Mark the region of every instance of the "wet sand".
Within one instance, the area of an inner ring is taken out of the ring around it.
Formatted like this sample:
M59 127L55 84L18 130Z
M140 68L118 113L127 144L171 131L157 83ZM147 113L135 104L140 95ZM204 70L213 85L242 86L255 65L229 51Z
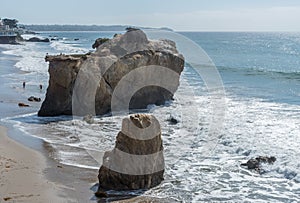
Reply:
M0 142L0 203L5 202L28 202L32 203L39 202L88 202L93 199L94 191L89 188L97 182L97 170L88 170L62 165L48 157L51 152L50 147L42 140L29 136L12 124L7 122L3 119L20 115L37 112L41 103L31 103L29 108L19 108L18 102L30 103L26 100L28 97L36 94L30 89L23 89L21 79L19 84L11 86L11 79L9 75L14 75L21 78L22 72L13 66L18 61L18 57L10 55L5 55L1 54L4 49L0 47ZM6 125L3 128L1 125Z
M37 112L41 103L30 103L31 107L23 108L18 107L18 102L28 103L27 98L34 93L22 88L22 81L16 86L7 85L11 82L7 74L14 74L19 75L23 72L13 67L17 60L15 56L1 55L1 47L0 50L0 63L1 67L0 72L0 165L0 203L5 202L28 202L32 203L41 202L97 202L95 203L107 202L171 202L167 200L142 196L140 197L122 197L97 199L94 195L97 189L98 178L97 180L98 170L87 169L64 165L61 164L49 157L53 149L49 144L39 139L26 134L15 126L10 123L5 122L1 119L5 118ZM124 199L119 201L116 199Z
M61 192L60 188L55 184L46 179L44 175L44 171L46 167L46 161L44 157L40 154L31 149L25 147L7 137L5 128L0 126L0 195L1 199L0 202L65 202L58 196Z

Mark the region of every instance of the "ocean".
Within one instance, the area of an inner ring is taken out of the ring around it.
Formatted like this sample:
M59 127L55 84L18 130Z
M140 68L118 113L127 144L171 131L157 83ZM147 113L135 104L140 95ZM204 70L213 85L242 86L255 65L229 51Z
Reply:
M187 63L181 76L179 88L174 97L174 101L167 102L162 106L150 105L144 112L152 113L161 122L165 161L165 179L162 184L148 191L142 195L157 197L165 197L184 202L209 202L213 201L254 202L300 202L300 165L299 161L300 137L300 33L227 32L180 32L179 34L193 41L204 50L216 66L225 89L225 114L222 133L213 141L208 135L211 118L211 97L204 81L193 67ZM12 126L22 132L18 138L22 141L22 134L42 139L49 150L49 156L60 163L84 169L88 168L98 170L101 164L101 158L96 160L90 155L91 151L101 156L103 152L113 148L116 136L121 127L122 117L106 115L95 119L95 123L90 125L83 121L66 116L39 118L37 114L40 104L35 104L26 111L17 107L17 102L26 102L27 97L36 96L44 99L49 78L48 65L43 58L47 55L57 54L85 53L93 50L91 46L98 37L111 37L117 32L40 32L39 36L57 39L47 43L28 43L20 45L0 45L0 75L2 88L8 93L1 98L1 124ZM265 171L262 175L239 166L244 162L259 155L266 156L275 156L278 160L272 165L262 165ZM175 126L167 121L171 115L180 121ZM209 151L205 151L207 144L213 144ZM26 81L26 90L22 88L22 81ZM43 90L38 89L39 84L43 85ZM16 92L19 98L10 95Z

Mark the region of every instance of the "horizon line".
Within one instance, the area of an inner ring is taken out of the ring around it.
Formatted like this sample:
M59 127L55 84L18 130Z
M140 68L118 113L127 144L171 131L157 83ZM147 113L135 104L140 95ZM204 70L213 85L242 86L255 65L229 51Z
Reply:
M300 32L300 30L233 30L235 29L229 30L200 30L202 29L197 30L193 29L189 30L176 29L164 26L158 27L142 26L123 24L125 25L119 24L108 24L110 25L102 24L29 24L21 23L18 25L31 26L92 26L108 26L106 27L114 26L118 26L127 27L125 26L131 27L135 27L143 29L169 29L175 32L274 32L272 33L277 32L296 33ZM65 30L68 31L73 31L71 30ZM51 31L55 31L55 30L51 30ZM57 31L61 31L59 30L57 30ZM73 30L76 31L78 30ZM111 30L114 31L116 30Z

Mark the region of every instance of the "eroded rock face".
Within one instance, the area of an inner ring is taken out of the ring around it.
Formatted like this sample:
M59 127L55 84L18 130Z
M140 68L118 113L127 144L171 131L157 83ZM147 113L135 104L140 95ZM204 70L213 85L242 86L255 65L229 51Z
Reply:
M145 34L140 30L134 30L121 35L116 35L110 40L100 43L94 53L82 56L67 56L63 55L55 56L47 56L45 60L49 62L49 69L50 79L45 100L38 114L40 116L55 116L64 114L69 115L74 114L74 109L76 109L76 114L83 116L89 114L94 114L101 115L111 111L113 95L116 89L120 89L118 85L125 86L122 90L122 94L132 94L129 99L124 95L118 95L119 103L129 103L128 107L132 109L137 109L144 108L149 104L155 104L159 105L172 98L179 85L179 78L184 66L184 61L183 57L176 49L175 43L169 40L149 40ZM132 93L130 89L136 81L142 82L148 80L148 84L137 89ZM164 83L168 88L162 87L156 83ZM154 67L163 67L158 70ZM127 77L127 80L122 80ZM74 98L77 99L74 103Z
M45 60L49 62L49 76L50 74L49 85L47 91L46 98L43 103L39 112L38 113L39 116L57 116L63 114L68 115L72 115L72 95L74 83L76 79L77 74L79 70L83 60L81 56L75 57L77 56L69 56L61 55L59 56L46 56Z
M163 146L162 143L160 125L154 116L142 114L137 114L124 119L123 118L122 129L117 136L115 148L111 151L105 152L103 159L103 164L100 169L98 177L99 183L98 194L103 194L103 190L125 190L148 189L157 185L163 180L164 168Z

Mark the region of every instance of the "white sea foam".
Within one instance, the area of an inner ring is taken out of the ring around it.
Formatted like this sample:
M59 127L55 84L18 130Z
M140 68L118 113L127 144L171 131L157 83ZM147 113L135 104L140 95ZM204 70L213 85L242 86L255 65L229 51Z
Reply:
M81 54L86 53L90 50L83 48L79 47L78 44L72 44L67 42L67 40L62 40L60 41L54 41L50 42L50 47L48 43L25 42L20 45L0 45L0 46L8 50L3 51L4 54L12 55L20 57L19 61L14 66L18 68L23 71L30 72L35 72L41 74L47 74L48 64L45 60L46 53L55 55L60 53L69 54ZM23 36L26 40L32 37L37 37L42 38L41 36L31 35L25 35Z
M10 45L6 47L10 49L2 52L5 54L12 55L14 55L20 57L18 62L15 64L15 68L16 67L23 71L30 72L47 73L48 65L45 61L46 52L42 50L42 46L36 43L24 43L26 44L18 45Z
M23 37L22 38L26 40L29 40L30 38L34 38L45 39L42 37L37 35L31 34L25 34L21 36Z
M89 50L84 48L78 47L77 44L66 43L66 39L65 41L52 41L50 45L50 46L56 50L61 53L68 54L83 54L88 52Z
M296 201L300 190L299 179L300 168L298 162L300 144L299 139L300 113L298 105L293 105L270 102L260 99L240 98L230 94L226 100L227 111L223 135L219 140L213 152L203 152L208 139L207 135L210 118L210 97L205 94L205 87L202 94L191 92L189 87L183 80L180 87L175 96L175 101L163 107L152 106L151 112L158 118L162 126L162 132L166 167L165 172L165 181L159 186L148 191L147 195L158 197L168 197L188 202L232 200L239 201L255 201L255 199L267 201ZM53 158L64 164L85 168L96 169L101 165L90 156L89 149L99 154L99 160L103 156L103 152L113 148L116 136L121 127L122 117L103 117L95 119L95 123L90 125L81 120L73 120L69 117L57 122L50 122L49 118L36 118L31 115L24 120L31 121L28 125L21 121L20 125L29 132L48 141L53 149ZM241 167L241 163L260 155L275 156L278 160L272 165L262 165L266 173L262 175L250 171ZM168 122L169 115L176 113L179 117L180 123L173 125ZM196 112L199 117L196 121L191 117L184 116L184 114L191 115ZM32 124L37 120L41 122L49 123L43 127L39 124ZM189 77L188 73L184 73L182 79ZM201 127L197 133L197 126Z

